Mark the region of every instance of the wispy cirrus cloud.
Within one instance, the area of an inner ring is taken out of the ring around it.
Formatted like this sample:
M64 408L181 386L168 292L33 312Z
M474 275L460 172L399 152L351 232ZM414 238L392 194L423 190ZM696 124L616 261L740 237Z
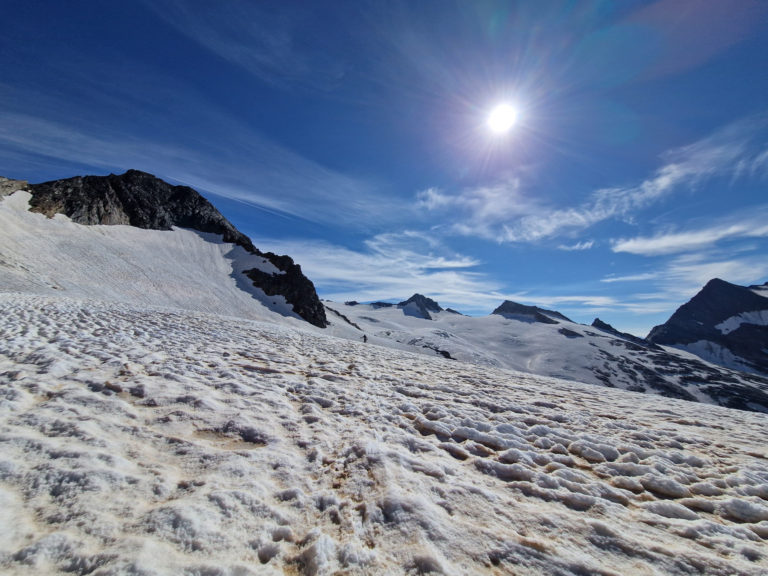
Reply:
M191 186L201 191L242 202L269 212L324 224L369 230L374 226L385 226L403 218L403 206L383 192L379 183L332 170L269 141L254 131L215 110L207 109L205 116L211 124L205 140L191 147L177 141L167 143L160 134L148 136L128 135L120 129L83 125L7 111L0 112L0 149L59 161L76 165L83 169L117 171L136 168Z
M453 193L431 188L417 193L416 208L444 214L451 222L450 230L458 234L496 240L500 242L533 243L559 237L570 237L606 220L631 218L638 212L681 190L694 190L706 180L723 176L739 177L748 175L752 177L764 174L768 165L764 139L768 121L768 114L762 114L727 126L708 137L683 147L672 150L663 155L664 164L645 180L633 185L598 189L579 205L562 208L552 206L541 200L532 199L533 191L517 178L498 185L472 188Z
M582 251L589 250L593 247L595 243L592 239L588 241L584 241L569 245L562 244L558 246L558 249L564 251Z
M450 222L450 229L455 233L467 236L475 236L487 239L497 239L499 226L511 217L523 215L537 208L522 193L520 179L513 179L493 185L478 187L464 190L457 194L451 194L437 188L429 188L416 193L416 208L439 213Z
M272 84L286 86L299 85L320 89L333 88L344 75L346 66L340 53L329 54L329 38L319 38L312 24L323 14L311 3L216 2L179 0L150 0L145 4L178 31L225 60L241 67L262 80ZM322 11L335 10L333 6L323 6Z
M458 254L443 254L444 248L437 240L420 232L403 232L379 235L366 241L364 249L354 249L316 240L253 238L259 248L292 254L315 284L321 297L336 301L366 301L404 299L417 292L435 299L444 307L452 307L467 314L488 314L505 299L560 310L567 314L571 311L588 314L615 310L625 305L614 297L597 294L554 294L523 292L503 292L502 285L476 269L482 264L471 257Z
M658 278L659 274L656 272L647 272L649 273L644 273L628 275L618 276L613 275L602 278L599 282L605 283L628 282L642 282Z
M705 226L687 230L662 233L652 236L641 236L633 238L615 240L612 244L612 251L617 252L623 252L646 256L657 256L690 252L713 246L721 241L732 239L761 238L768 237L768 205L752 208L749 212L742 212L732 215L725 219L719 219Z
M697 292L706 282L714 278L721 278L733 283L742 284L749 284L768 277L768 257L764 253L754 254L745 254L734 256L727 253L713 253L709 252L684 255L677 257L668 263L663 272L663 285L668 293L676 293L691 296Z

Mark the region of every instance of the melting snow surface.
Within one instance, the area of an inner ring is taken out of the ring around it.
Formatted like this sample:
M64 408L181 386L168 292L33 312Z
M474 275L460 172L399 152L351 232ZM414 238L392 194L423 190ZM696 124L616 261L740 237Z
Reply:
M0 570L5 574L200 574L211 575L288 574L446 574L759 575L768 572L768 454L765 439L767 416L442 360L320 335L295 328L174 309L39 295L4 293L0 299Z

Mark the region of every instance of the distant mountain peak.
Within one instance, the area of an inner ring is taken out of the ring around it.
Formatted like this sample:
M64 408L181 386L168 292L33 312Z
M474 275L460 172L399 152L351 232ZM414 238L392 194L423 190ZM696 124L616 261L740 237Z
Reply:
M74 222L85 225L124 225L153 230L171 230L174 226L222 236L223 241L240 246L250 253L265 258L282 273L272 274L256 269L243 271L245 275L268 296L282 295L292 306L295 313L316 326L323 327L327 325L324 308L317 295L314 286L290 257L261 252L255 248L250 239L238 230L206 199L190 187L172 185L148 173L133 169L119 175L97 176L81 176L29 185L27 189L31 192L30 210L51 217L58 213L66 215Z
M739 369L768 374L768 362L764 350L768 348L768 296L757 293L754 287L744 287L716 278L709 281L693 298L683 305L663 324L653 328L646 339L655 343L684 348L710 361Z
M526 320L530 317L530 321L539 322L549 324L557 324L558 322L554 318L570 322L571 320L559 312L545 309L534 306L523 305L506 299L500 306L495 309L492 313L509 318Z
M405 314L430 320L432 319L430 312L437 313L443 311L443 310L437 302L423 295L416 293L407 300L399 303L396 307L403 309Z
M428 310L434 312L439 312L443 310L437 302L419 293L416 293L407 300L399 303L398 306L399 307L407 305L411 303L416 303L417 305L425 307Z

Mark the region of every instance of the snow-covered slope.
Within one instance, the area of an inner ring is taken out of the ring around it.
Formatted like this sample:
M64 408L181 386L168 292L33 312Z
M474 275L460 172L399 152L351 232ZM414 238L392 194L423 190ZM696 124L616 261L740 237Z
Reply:
M241 246L223 241L220 235L176 228L168 231L142 229L125 225L101 225L87 226L74 223L66 216L57 215L52 218L28 211L30 193L18 191L0 200L0 292L18 291L112 300L144 305L173 306L186 309L245 318L302 323L283 296L268 296L241 273L254 267L270 273L280 273L266 258L247 253Z
M268 296L242 272L257 269L269 276L283 273L264 256L248 252L243 246L223 241L221 235L185 229L151 230L124 225L81 225L58 213L52 218L28 211L30 194L24 190L0 199L0 291L55 294L145 305L170 306L202 312L295 325L304 324L283 296ZM642 346L611 333L573 323L555 312L506 303L497 313L486 318L469 318L441 308L435 301L415 296L395 307L327 305L331 321L330 334L350 339L360 339L364 332L378 345L436 354L485 366L505 367L532 373L743 408L768 412L768 380L712 366L690 355ZM140 178L160 187L169 185L140 172Z
M500 367L565 379L753 410L768 412L768 379L716 366L686 352L654 345L613 331L574 323L558 313L510 303L498 313L483 317L470 317L443 310L430 312L430 320L401 308L364 304L344 304L325 302L333 323L346 322L358 339L365 333L370 342L434 355L438 354L457 360L485 366Z
M292 328L179 310L36 295L0 294L0 571L5 574L204 574L209 575L326 574L759 575L768 572L768 459L765 415L579 384L364 345Z

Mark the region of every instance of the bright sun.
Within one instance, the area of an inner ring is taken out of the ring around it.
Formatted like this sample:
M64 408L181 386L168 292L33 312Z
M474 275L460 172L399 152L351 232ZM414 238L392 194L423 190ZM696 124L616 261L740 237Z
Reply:
M518 117L518 111L512 106L508 104L499 104L490 111L487 120L487 125L493 133L501 135L507 133L516 124Z

